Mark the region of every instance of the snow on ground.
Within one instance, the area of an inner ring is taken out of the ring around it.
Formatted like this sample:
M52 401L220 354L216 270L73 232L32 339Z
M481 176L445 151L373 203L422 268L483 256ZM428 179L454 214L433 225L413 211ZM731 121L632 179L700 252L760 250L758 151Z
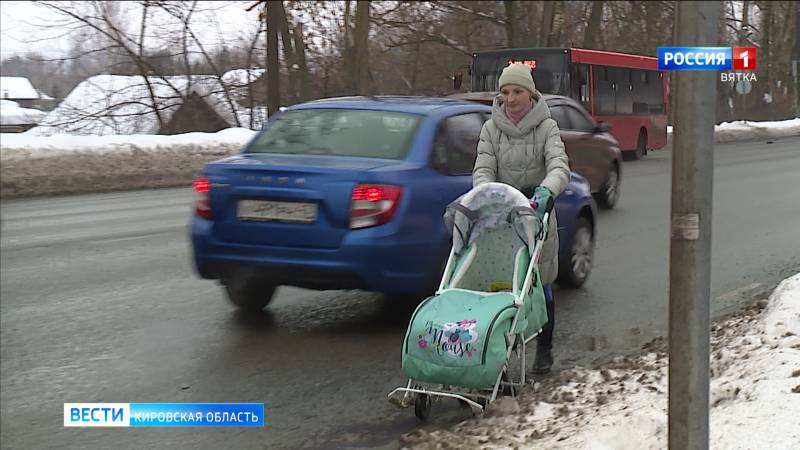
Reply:
M617 357L612 363L592 369L578 368L563 371L537 384L534 391L524 392L517 400L505 399L483 417L466 420L447 430L428 432L420 430L404 435L401 440L406 448L532 448L600 450L615 449L666 449L668 445L668 363L666 341L659 339L645 345L645 353L636 357ZM763 298L744 311L711 326L710 449L756 449L787 450L800 448L800 310L800 272L782 282L768 300Z
M190 147L197 152L219 153L218 146L230 147L237 151L254 136L256 132L245 128L230 128L214 133L203 133L199 132L173 135L120 135L86 136L59 134L51 136L39 136L29 133L8 133L0 135L3 161L19 159L31 159L82 154L108 155L114 153L129 153L134 152L149 153L165 151L172 151L185 147Z
M715 126L715 142L728 142L742 140L764 138L774 138L800 135L800 118L796 118L791 120L779 121L765 121L761 122L747 121L724 122ZM672 138L673 130L673 126L667 126L668 137Z
M81 136L60 134L40 137L36 127L23 134L0 133L0 197L6 198L15 197L180 186L188 186L205 163L237 153L257 132L244 128L233 128L214 133L192 133L177 135L133 135ZM741 122L725 123L717 126L717 141L800 135L800 117L789 121L775 122Z
M10 100L0 100L0 125L29 125L38 123L46 114L46 113L37 109L20 107L18 103Z
M62 135L39 137L28 134L0 134L0 195L4 198L44 195L182 186L189 186L205 163L235 154L256 134L250 129L235 128L213 133L191 133L179 135L78 136Z

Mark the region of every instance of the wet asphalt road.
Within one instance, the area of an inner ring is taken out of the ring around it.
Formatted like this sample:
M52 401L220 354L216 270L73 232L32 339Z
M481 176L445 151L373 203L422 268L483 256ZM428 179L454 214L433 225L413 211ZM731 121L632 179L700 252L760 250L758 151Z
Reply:
M228 305L216 283L196 278L190 265L187 232L191 191L176 189L12 201L3 203L0 299L2 448L395 448L399 434L419 426L411 410L398 410L386 401L386 393L404 382L400 367L400 347L411 306L388 303L377 295L351 291L317 292L283 287L265 315L254 317L239 313ZM586 287L576 291L557 291L556 368L588 364L616 353L632 351L654 336L665 334L667 325L669 228L670 153L660 150L642 161L626 162L623 171L621 203L615 211L601 211L595 270ZM755 142L718 145L716 153L712 283L714 314L725 312L741 300L800 269L800 138L785 138L770 144ZM262 429L63 429L63 402L265 402L266 426ZM445 403L434 410L434 427L456 423L470 413Z

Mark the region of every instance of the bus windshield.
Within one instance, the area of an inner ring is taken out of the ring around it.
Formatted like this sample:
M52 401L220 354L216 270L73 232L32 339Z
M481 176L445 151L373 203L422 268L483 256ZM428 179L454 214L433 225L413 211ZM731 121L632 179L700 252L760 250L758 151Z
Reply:
M567 95L567 73L568 55L563 49L515 49L513 50L489 51L476 54L472 67L472 91L498 91L498 83L502 70L512 62L524 63L532 67L532 73L537 90L543 93L562 95Z

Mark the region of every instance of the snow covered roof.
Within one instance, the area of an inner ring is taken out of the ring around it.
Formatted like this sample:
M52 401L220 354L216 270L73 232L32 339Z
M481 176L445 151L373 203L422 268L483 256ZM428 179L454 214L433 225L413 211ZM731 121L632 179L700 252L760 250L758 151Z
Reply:
M230 86L237 87L241 87L253 82L263 75L265 71L264 69L234 69L225 73L221 78L223 82Z
M47 114L44 112L36 109L20 107L16 102L8 100L0 100L0 125L29 125L38 123Z
M162 77L123 76L115 75L98 75L83 81L49 114L33 132L38 135L50 135L64 133L84 135L135 134L157 134L161 128L156 109L165 125L193 92L201 97L231 126L237 126L237 116L241 126L249 126L249 111L244 112L235 100L228 101L224 93L224 89L218 78L206 75ZM150 88L153 92L151 101Z
M4 99L19 100L29 100L38 99L39 95L28 79L24 77L20 77L0 76L0 98Z

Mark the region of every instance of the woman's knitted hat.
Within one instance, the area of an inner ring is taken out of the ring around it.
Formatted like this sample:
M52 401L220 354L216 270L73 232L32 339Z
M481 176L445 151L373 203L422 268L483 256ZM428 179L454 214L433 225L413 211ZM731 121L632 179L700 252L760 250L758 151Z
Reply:
M531 70L527 65L519 63L513 63L503 69L501 76L499 78L498 89L502 89L502 87L509 84L513 84L521 86L533 93L536 91L535 85L532 76Z

